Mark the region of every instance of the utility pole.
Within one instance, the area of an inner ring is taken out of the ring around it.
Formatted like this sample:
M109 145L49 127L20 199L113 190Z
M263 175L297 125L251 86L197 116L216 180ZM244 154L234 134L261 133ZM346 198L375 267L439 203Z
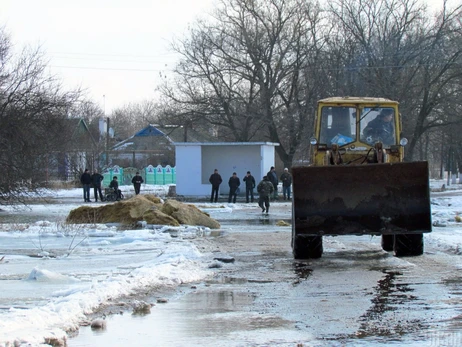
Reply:
M110 126L109 117L107 117L107 125L106 142L106 167L110 166L109 165L109 130Z
M105 95L103 95L103 115L106 119L106 140L105 144L106 154L106 167L110 166L109 165L109 117L106 118L105 101Z

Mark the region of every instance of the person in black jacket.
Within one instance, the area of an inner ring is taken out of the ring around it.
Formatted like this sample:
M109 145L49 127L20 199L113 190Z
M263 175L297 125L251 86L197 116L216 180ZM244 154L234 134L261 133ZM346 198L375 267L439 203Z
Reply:
M91 202L90 197L90 188L92 181L91 176L88 169L85 169L84 173L81 175L80 180L83 186L84 201L87 202Z
M264 176L262 182L261 180L257 187L257 191L259 194L259 199L258 204L262 209L262 213L264 213L266 209L266 214L270 213L269 212L270 202L270 197L273 192L274 188L272 183L269 180L267 176Z
M213 174L210 176L209 181L212 185L212 189L210 201L211 203L215 202L216 204L218 197L218 193L219 187L222 182L222 178L217 169L215 169Z
M273 165L270 170L266 175L268 179L273 185L274 190L273 191L273 197L274 199L278 199L278 177L274 167Z
M144 181L142 177L140 176L139 172L136 172L136 175L132 178L132 182L134 186L136 196L137 195L140 193L140 189L141 185Z
M237 176L237 174L235 171L232 176L230 178L228 183L230 188L228 200L228 204L229 202L230 204L232 199L234 204L235 203L236 203L237 194L237 190L240 185L240 180Z
M94 198L97 203L98 200L98 192L101 201L104 201L104 199L101 188L101 183L104 177L96 170L94 170L94 172L91 177L92 185L93 183L94 193Z
M369 122L363 131L364 136L371 139L367 141L379 141L386 145L391 145L395 143L394 130L393 122L394 112L392 108L383 108L376 118Z
M253 189L255 188L256 184L255 178L252 176L250 171L247 171L247 173L243 180L245 182L246 186L246 203L249 203L249 197L250 195L250 200L253 204L254 200L254 194Z
M286 200L286 196L289 201L291 198L291 191L292 177L290 173L289 172L288 168L286 168L285 167L284 172L280 177L280 181L282 181L283 195L283 199Z
M113 188L117 195L117 200L120 200L121 198L121 191L122 190L118 189L119 185L117 176L114 176L112 181L110 183L109 187L112 188Z

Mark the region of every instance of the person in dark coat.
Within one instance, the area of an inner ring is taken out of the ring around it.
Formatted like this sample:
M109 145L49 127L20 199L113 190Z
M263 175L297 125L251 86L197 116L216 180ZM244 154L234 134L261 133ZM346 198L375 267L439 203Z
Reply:
M235 171L232 176L230 178L228 183L229 185L230 190L229 192L228 203L231 203L231 200L233 200L233 203L236 203L237 193L237 189L239 188L240 184L240 180L237 176L237 174Z
M222 178L217 169L215 169L213 174L210 176L209 181L212 185L212 189L210 201L211 203L215 202L216 204L218 197L218 193L219 187L222 182Z
M273 184L274 191L273 189L273 197L274 199L278 199L278 177L276 172L274 166L272 166L266 176L267 176L268 180Z
M94 172L91 177L92 185L93 183L94 193L94 198L97 203L98 199L98 192L101 201L104 201L104 199L101 188L101 181L102 183L104 177L96 170L94 170Z
M255 188L256 184L255 178L252 176L250 171L247 171L247 173L243 180L245 182L246 188L246 203L249 203L249 197L250 195L250 200L253 204L254 200L254 194L253 189Z
M117 176L114 176L112 181L110 183L109 187L112 188L113 188L117 195L117 200L120 200L121 198L121 191L122 190L118 189L119 185Z
M84 201L87 202L91 202L90 197L90 188L92 181L91 176L88 169L85 169L84 173L81 175L80 180L83 186Z
M136 196L137 195L140 193L140 188L142 183L144 183L144 181L142 177L140 176L139 172L136 172L136 174L132 179L132 183L134 186Z
M369 122L363 131L364 136L369 137L373 140L377 140L381 141L384 145L391 145L395 143L393 120L394 112L392 108L383 108L376 118Z
M280 177L281 183L282 181L283 193L283 199L286 200L286 195L288 200L292 199L291 198L291 191L292 177L288 170L288 168L286 168L285 167L284 172Z
M258 194L259 192L259 199L258 204L262 209L262 213L264 213L266 209L266 214L268 214L270 205L270 197L273 192L274 188L273 184L270 182L267 176L264 176L262 181L258 184L257 189Z

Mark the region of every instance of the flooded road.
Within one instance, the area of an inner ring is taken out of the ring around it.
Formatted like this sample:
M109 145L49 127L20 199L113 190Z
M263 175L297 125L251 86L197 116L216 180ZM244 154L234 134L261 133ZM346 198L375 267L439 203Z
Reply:
M237 214L220 219L223 228L220 235L203 237L193 241L200 251L210 254L210 262L222 257L233 258L235 262L223 263L219 262L213 277L204 282L181 286L173 293L155 293L148 302L155 302L159 296L168 297L168 302L154 306L148 316L133 316L127 312L106 317L107 328L101 332L82 327L78 336L67 341L70 346L306 346L462 346L462 340L462 275L460 255L441 252L431 245L426 245L424 255L419 257L397 258L381 249L379 237L360 236L324 237L324 256L320 259L305 261L293 261L290 245L290 227L281 227L276 225L279 220L286 219L290 209L289 204L274 204L272 215L266 218L254 212L245 216Z

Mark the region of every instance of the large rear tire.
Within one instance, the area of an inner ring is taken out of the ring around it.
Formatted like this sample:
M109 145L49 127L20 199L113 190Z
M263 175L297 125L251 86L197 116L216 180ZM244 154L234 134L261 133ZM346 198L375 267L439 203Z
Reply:
M382 235L381 241L381 245L383 250L389 252L389 251L393 251L394 247L394 235Z
M293 253L294 259L311 259L320 258L323 253L323 249L322 236L298 235L294 237L293 244Z
M394 251L394 255L398 257L405 256L415 256L422 255L424 250L423 234L398 234L394 236L394 245L393 249Z

